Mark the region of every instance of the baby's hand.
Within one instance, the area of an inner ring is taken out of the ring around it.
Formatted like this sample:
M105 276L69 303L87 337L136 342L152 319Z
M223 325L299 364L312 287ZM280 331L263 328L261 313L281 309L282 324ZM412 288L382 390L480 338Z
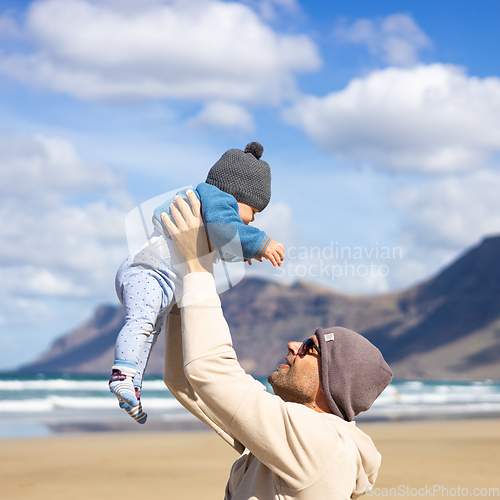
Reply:
M281 266L282 261L284 260L285 251L284 246L274 240L271 240L266 249L263 255L264 258L268 259L272 263L274 267Z

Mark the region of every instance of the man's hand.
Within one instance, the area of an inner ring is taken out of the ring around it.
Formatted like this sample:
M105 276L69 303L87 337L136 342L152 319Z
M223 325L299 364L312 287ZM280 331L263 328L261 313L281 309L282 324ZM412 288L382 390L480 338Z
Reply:
M162 213L161 218L171 237L178 255L181 260L187 264L187 268L186 273L197 272L213 272L212 263L212 254L209 249L209 244L208 239L201 215L201 205L196 195L192 190L187 190L186 194L191 205L191 208L186 201L179 196L174 197L175 203L172 203L170 207L172 220L166 213Z
M281 266L282 261L284 260L285 251L284 246L274 240L271 241L266 248L265 253L264 251L263 257L271 261L274 267Z

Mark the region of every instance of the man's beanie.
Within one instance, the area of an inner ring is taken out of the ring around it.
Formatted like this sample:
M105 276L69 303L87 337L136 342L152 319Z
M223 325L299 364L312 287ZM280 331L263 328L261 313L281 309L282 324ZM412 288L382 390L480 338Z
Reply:
M321 371L323 391L332 413L347 421L351 421L361 412L368 410L392 379L392 372L379 350L365 338L359 334L345 328L335 327L327 329L318 328L315 333L318 338L321 354Z
M263 152L263 146L257 142L250 142L243 151L238 149L232 149L225 152L209 171L206 182L235 197L237 201L250 205L259 211L264 210L270 201L271 193L271 174L269 164L260 159Z

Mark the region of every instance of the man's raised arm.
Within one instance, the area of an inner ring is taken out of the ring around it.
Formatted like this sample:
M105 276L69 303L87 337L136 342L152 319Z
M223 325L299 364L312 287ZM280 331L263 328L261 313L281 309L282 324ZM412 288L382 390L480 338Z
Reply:
M173 396L189 411L201 421L210 427L223 439L240 453L243 451L244 447L232 436L223 429L221 423L202 401L197 398L185 375L182 343L181 322L181 317L179 308L175 305L166 319L165 332L165 358L164 381Z

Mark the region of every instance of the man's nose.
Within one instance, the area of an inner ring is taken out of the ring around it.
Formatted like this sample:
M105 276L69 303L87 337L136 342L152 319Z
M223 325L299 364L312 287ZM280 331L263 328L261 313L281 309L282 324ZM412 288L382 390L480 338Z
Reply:
M296 341L292 341L287 344L288 349L293 355L297 355L297 353L301 345L301 342Z

